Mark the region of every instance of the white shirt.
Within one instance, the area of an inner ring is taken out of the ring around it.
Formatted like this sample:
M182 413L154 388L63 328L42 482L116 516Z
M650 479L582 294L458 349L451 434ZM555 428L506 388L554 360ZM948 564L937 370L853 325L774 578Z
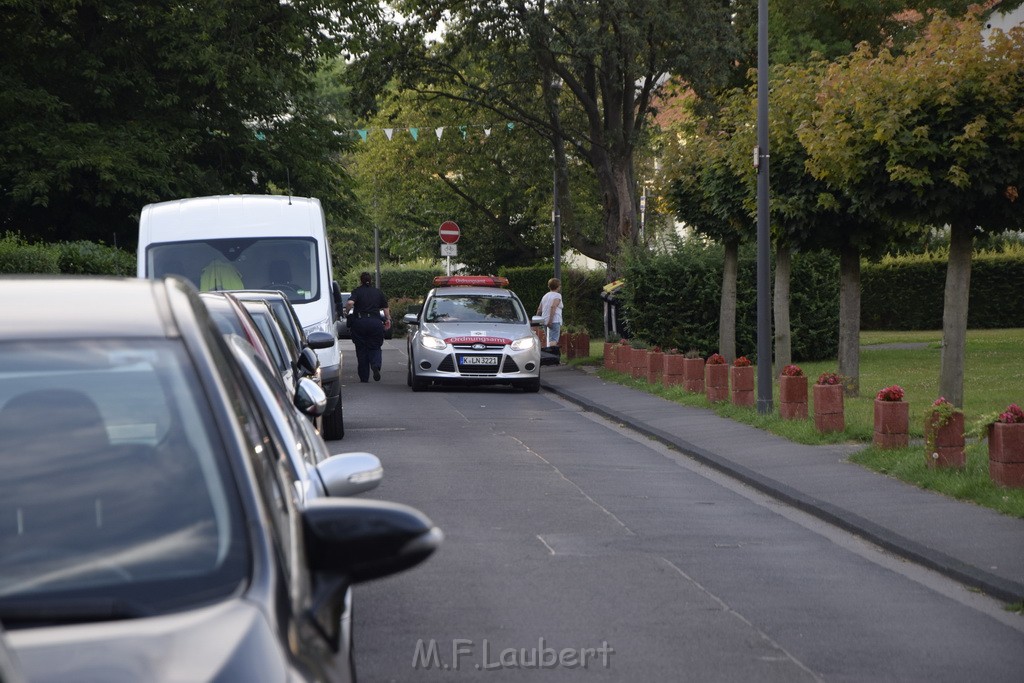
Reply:
M548 291L542 298L540 303L541 315L543 317L545 326L554 323L560 324L563 322L562 313L562 296L560 292L554 291ZM554 314L552 318L552 310Z

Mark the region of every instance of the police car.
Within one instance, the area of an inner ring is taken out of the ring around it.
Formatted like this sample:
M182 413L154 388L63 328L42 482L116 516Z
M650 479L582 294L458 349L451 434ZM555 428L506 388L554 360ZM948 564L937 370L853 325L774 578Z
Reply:
M539 391L540 346L532 328L544 322L540 316L531 317L517 295L507 288L508 279L492 276L440 276L434 279L434 288L429 292L419 313L407 313L403 319L410 327L408 338L408 385L415 391L421 391L433 384L507 384L531 392Z

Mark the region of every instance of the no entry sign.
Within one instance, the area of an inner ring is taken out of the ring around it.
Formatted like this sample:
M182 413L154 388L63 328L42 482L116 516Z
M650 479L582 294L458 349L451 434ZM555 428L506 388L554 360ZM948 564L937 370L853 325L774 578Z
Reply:
M460 234L460 227L453 221L445 221L440 225L439 234L442 242L449 244L454 244L459 240Z

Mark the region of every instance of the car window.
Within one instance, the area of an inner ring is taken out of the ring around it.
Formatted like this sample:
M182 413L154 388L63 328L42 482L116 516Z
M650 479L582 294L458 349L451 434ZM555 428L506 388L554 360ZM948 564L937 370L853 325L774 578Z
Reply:
M248 573L248 547L238 501L232 491L216 424L190 359L180 342L164 340L60 340L0 344L0 451L4 464L0 485L0 620L27 595L37 607L51 597L56 605L74 606L79 599L138 605L142 611L159 611L234 590Z
M259 329L274 357L275 363L281 372L285 372L291 368L292 358L288 356L288 350L284 346L284 336L277 327L276 321L265 304L261 303L257 306L253 306L247 301L246 306L250 311L254 321Z
M520 303L511 297L498 297L486 295L435 295L428 303L424 318L428 322L462 322L525 323L527 319Z

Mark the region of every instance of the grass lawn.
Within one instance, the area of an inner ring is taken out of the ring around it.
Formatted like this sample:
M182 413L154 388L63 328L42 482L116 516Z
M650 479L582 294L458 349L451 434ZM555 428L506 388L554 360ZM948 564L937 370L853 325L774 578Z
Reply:
M778 417L778 383L773 386L775 412L763 416L753 408L736 407L730 404L711 404L701 395L687 393L680 387L668 388L633 379L621 373L599 370L601 377L650 392L687 406L706 407L721 415L805 444L860 443L866 447L850 459L864 466L932 490L1024 518L1024 489L1007 489L995 486L988 477L987 444L968 435L967 466L963 471L935 471L926 467L923 441L926 409L938 396L941 331L878 332L874 331L861 334L860 377L860 397L844 399L846 431L822 436L814 429L813 420L783 420ZM968 331L963 409L968 432L985 415L1004 410L1011 403L1024 404L1024 329L974 330ZM906 391L904 400L910 403L910 448L885 451L872 447L874 394L881 388L896 383ZM799 363L812 384L821 372L838 370L836 361ZM593 341L590 359L573 360L569 363L601 364L603 357L603 341ZM809 391L809 414L813 416L813 392ZM892 348L896 345L911 345L907 348Z

